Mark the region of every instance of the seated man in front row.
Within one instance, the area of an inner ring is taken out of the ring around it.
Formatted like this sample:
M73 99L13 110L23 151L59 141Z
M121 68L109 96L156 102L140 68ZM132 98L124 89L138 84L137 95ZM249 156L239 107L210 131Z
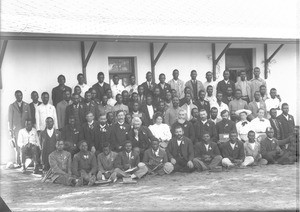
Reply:
M244 144L240 141L238 140L236 132L230 132L229 137L229 141L226 142L221 145L220 147L223 157L222 161L222 165L229 168L237 166L242 166L242 164L244 161L245 157L244 148Z
M98 164L98 170L97 179L100 180L105 180L110 179L110 177L114 170L114 162L117 156L117 153L112 151L111 150L110 144L107 142L103 144L103 152L99 154L98 154L97 158Z
M208 132L204 132L203 135L203 142L198 142L194 145L195 157L193 160L193 162L197 171L204 171L208 170L213 171L222 171L222 167L218 165L221 163L222 159L218 146L216 143L211 141L210 136Z
M72 175L71 168L71 153L63 150L64 148L64 141L57 141L56 144L56 150L52 152L49 156L49 160L50 168L43 179L43 181L46 181L47 179L51 179L53 183L64 184L62 185L73 186L80 186L82 183L82 179L75 179L77 178L70 176Z
M148 173L149 172L153 174L156 173L160 175L166 174L170 174L173 171L174 167L172 163L168 162L168 159L167 154L163 149L159 148L159 141L157 140L153 140L151 143L151 147L145 151L143 159L143 161L146 165L148 169Z
M194 165L192 161L194 157L194 153L193 144L191 140L183 135L183 130L182 126L179 125L175 127L174 131L175 137L172 138L169 142L166 150L170 161L174 166L174 171L185 172L190 172L194 171Z
M114 183L118 178L125 177L131 177L132 179L139 178L140 178L145 175L148 171L148 169L145 164L140 162L140 158L138 153L134 151L132 151L132 143L130 140L126 140L124 146L124 150L118 154L114 162L114 165L115 169L110 178ZM132 169L132 171L128 170Z
M278 140L274 138L274 131L272 127L268 127L266 130L267 137L263 140L261 142L261 151L262 157L268 161L268 164L282 164L280 165L293 164L295 160L295 158L294 157L290 156L289 152L285 151L283 151L280 147L280 145L285 145L287 141L286 139L284 140Z
M96 157L92 152L88 151L88 146L87 142L84 140L79 143L79 146L80 152L74 155L72 167L72 173L77 177L82 177L79 179L82 179L82 183L79 184L83 185L88 184L88 186L92 186L95 182L96 180L97 164Z

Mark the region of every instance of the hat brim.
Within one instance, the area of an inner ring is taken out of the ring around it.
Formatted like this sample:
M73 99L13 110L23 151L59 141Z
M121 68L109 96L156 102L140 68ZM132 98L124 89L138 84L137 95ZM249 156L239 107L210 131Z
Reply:
M247 116L251 114L252 112L249 110L243 109L239 109L241 110L238 110L234 113L237 115L239 115L241 113L246 113L247 115Z

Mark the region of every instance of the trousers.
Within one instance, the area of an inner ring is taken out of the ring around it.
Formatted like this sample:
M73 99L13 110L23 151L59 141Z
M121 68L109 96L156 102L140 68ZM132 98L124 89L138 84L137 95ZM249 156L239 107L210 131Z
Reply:
M193 161L195 167L197 171L203 171L210 170L214 168L220 164L222 160L222 156L220 155L218 155L214 157L210 162L206 162L200 158L194 158Z

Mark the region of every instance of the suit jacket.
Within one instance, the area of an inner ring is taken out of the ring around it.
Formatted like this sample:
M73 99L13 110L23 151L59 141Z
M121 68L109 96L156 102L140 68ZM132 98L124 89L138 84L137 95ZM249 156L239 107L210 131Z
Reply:
M86 105L82 104L83 103L78 103L79 105L79 109L78 107L79 113L78 111L79 115L79 122L75 124L77 124L80 125L84 123L85 121L86 123L85 114L87 110ZM70 116L74 116L74 109L75 105L74 104L70 104L72 105L67 106L66 110L65 123L69 123L69 120Z
M83 133L83 137L85 141L86 139L88 146L88 148L90 151L93 146L95 147L96 139L96 135L97 125L99 125L100 124L96 121L94 121L91 128L89 126L87 122L86 122L82 125Z
M98 153L97 159L98 169L102 174L106 172L106 171L113 172L114 168L114 162L118 154L118 153L111 151L111 152L108 156L108 158L103 152L99 154Z
M283 139L287 138L288 137L293 134L295 125L294 118L293 116L289 114L289 119L287 120L284 116L283 114L280 115L276 118L281 122L283 131Z
M210 103L208 101L204 100L204 102L202 105L198 99L195 103L195 104L198 108L199 111L202 109L206 110L208 117L207 115L208 120L210 117Z
M217 92L222 92L224 97L225 96L226 96L227 87L230 86L232 89L234 94L235 90L235 83L233 81L229 80L227 85L224 80L221 81L219 81L217 85Z
M118 148L119 146L123 146L125 141L130 138L129 137L128 134L131 128L130 125L125 123L121 125L117 122L118 123L113 124L111 130L111 140L110 138L112 150L118 150Z
M216 142L218 138L218 135L216 129L215 123L209 120L207 120L207 122L203 125L202 121L200 121L196 122L195 127L195 140L200 142L202 141L203 133L205 132L209 132L210 137L212 141Z
M155 89L156 85L152 80L150 84L151 84L150 89L148 86L148 82L147 81L143 83L140 85L144 87L144 94L147 96L149 94L153 95L154 87Z
M197 80L196 79L197 87L197 91L196 89L197 95L198 96L194 96L194 88L192 82L192 80L190 80L185 83L185 87L189 87L191 89L191 93L192 99L198 99L199 92L200 90L204 90L205 92L205 89L201 81Z
M103 96L109 88L110 89L111 89L110 85L108 83L104 82L102 87L101 85L100 87L100 85L98 82L91 87L96 90L97 94L97 100L98 98L101 102Z
M131 155L130 160L128 157L125 150L123 151L118 153L118 154L115 160L114 165L115 168L118 168L124 171L125 171L130 168L137 167L139 162L140 162L140 158L138 154L136 152L132 151L131 150Z
M72 127L69 124L62 128L61 133L62 140L65 141L70 142L74 144L79 148L79 146L78 145L81 140L83 140L84 134L83 136L83 131L82 127L78 125L79 126Z
M106 124L105 127L101 128L99 122L96 126L95 133L95 147L97 151L102 152L103 146L103 144L107 142L110 143L111 134L112 126L110 126Z
M56 109L57 104L61 101L63 100L63 93L65 90L69 90L71 94L72 93L73 93L71 88L65 85L64 86L62 90L58 84L58 86L53 88L52 91L52 99L53 105Z
M173 137L175 136L175 129L177 126L181 126L183 128L184 132L184 136L188 138L194 143L195 141L195 129L193 125L193 124L188 121L186 121L182 124L177 121L172 125L171 130Z
M230 144L230 141L228 141L222 144L220 147L223 158L227 158L231 160L231 161L235 159L244 160L245 158L244 145L241 141L237 140L235 144L234 148L233 150Z
M145 114L145 126L148 126L153 124L153 117L150 117L148 109L146 104L145 104L143 105L142 105L140 110ZM152 104L153 110L154 111L153 115L155 114L156 110L155 106Z
M242 93L243 96L249 95L248 96L250 100L251 94L251 83L248 81L246 81L246 94ZM242 84L241 80L235 83L235 89L239 89L242 90Z
M95 118L95 120L98 120L100 113L99 115L98 105L93 101L91 101L88 106L87 103L84 102L83 105L85 105L86 111L86 112L88 111L92 112Z
M170 84L166 83L165 83L163 87L162 87L160 83L158 83L157 86L160 90L160 94L162 99L165 99L166 93L167 90L171 91L171 87Z
M22 110L20 111L19 107L17 102L16 101L10 105L9 108L9 114L8 118L9 124L9 129L15 131L15 135L17 138L18 134L18 131L23 128L25 127L25 123L27 119L31 119L31 111L28 103L24 102L22 102Z
M152 169L154 168L161 163L164 164L169 161L168 160L167 154L163 149L159 149L158 151L158 155L154 154L153 150L151 147L144 152L143 161L148 167Z
M251 116L253 120L255 118L257 117L257 113L258 109L259 109L261 108L261 109L264 109L265 113L265 117L264 115L265 119L267 116L266 105L264 101L260 101L260 108L258 107L255 101L255 100L251 102L248 105L248 109L252 111L250 112L252 112L250 116Z
M265 155L268 153L272 152L276 152L276 148L280 148L279 145L279 141L277 139L273 138L274 139L269 139L267 136L265 139L261 141L261 151L262 157L266 158L265 157Z
M129 140L133 141L132 142L132 147L139 147L141 151L142 152L143 152L150 147L151 143L151 141L156 140L157 140L153 135L149 128L145 126L141 126L138 131L138 141L135 137L135 133L133 128L131 129L130 130L128 134L129 136Z
M194 157L194 149L192 141L188 138L184 136L183 137L180 146L178 146L177 139L175 138L173 138L170 140L166 149L169 160L170 160L173 158L175 159L180 157L178 153L180 151L182 155L183 158L187 161L192 161Z
M218 146L215 142L209 142L208 150L207 150L204 142L197 142L194 146L195 158L205 159L204 158L204 156L207 155L211 156L213 158L218 155L221 155Z
M97 172L97 160L95 154L88 152L87 155L86 155L81 152L80 152L76 154L75 154L73 159L72 168L72 174L78 177L80 176L81 169L82 170L83 170L87 172L87 173L91 173L95 175Z
M278 119L273 120L271 117L269 120L272 128L274 129L274 138L275 138L279 140L283 139L283 127L281 121ZM275 122L276 120L277 122L278 130L277 128Z
M32 101L29 105L31 113L31 117L33 126L35 126L36 122L35 113L35 108L33 103ZM42 102L38 101L37 105L39 106Z
M219 134L228 134L233 131L237 132L236 131L236 123L230 120L226 120L226 121L223 120L221 121L216 124L216 128L218 139L219 141Z

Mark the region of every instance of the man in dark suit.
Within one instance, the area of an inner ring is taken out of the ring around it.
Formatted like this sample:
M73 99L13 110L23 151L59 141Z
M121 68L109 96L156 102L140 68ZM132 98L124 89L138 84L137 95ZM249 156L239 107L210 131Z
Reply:
M187 81L185 85L185 86L190 88L191 90L191 95L193 100L198 100L198 95L200 90L204 90L205 92L205 89L201 81L200 81L196 79L197 77L197 72L196 70L192 70L190 74L191 78L191 80Z
M222 160L222 164L224 167L228 167L228 168L236 166L241 166L245 158L244 145L241 141L238 140L236 132L230 132L229 137L230 140L222 144L220 147L223 158Z
M110 143L111 132L111 128L113 128L107 124L107 122L106 115L103 115L99 117L98 121L98 125L96 125L95 138L95 143L96 155L103 151L103 144L106 143Z
M157 86L158 86L158 87L160 90L160 94L162 99L165 99L166 93L166 91L171 91L171 86L167 83L165 81L166 79L165 74L161 73L159 76L159 81L160 81Z
M97 121L99 117L99 113L98 106L92 99L91 92L89 91L88 90L85 94L85 98L83 102L83 103L85 106L87 111L89 111L93 113L95 117L95 118Z
M229 79L230 75L230 72L228 70L224 70L223 75L224 79L222 81L218 82L217 87L217 92L222 92L224 97L225 95L226 97L226 93L227 87L231 87L234 94L235 92L235 83Z
M147 96L149 94L153 95L154 87L155 89L156 85L153 81L152 73L151 72L147 72L146 75L146 82L145 82L140 85L144 87L144 94Z
M139 153L141 160L143 156L145 151L146 150L150 147L151 143L151 141L156 140L149 128L145 126L142 126L142 122L140 118L136 117L132 119L132 126L133 126L129 132L129 140L133 141L132 142L133 149L134 151Z
M198 107L199 111L203 109L207 112L208 118L209 120L210 116L210 104L209 102L205 100L205 92L204 90L200 90L199 93L199 98L195 103L196 106Z
M64 75L59 75L57 79L59 84L58 86L52 89L52 99L53 105L56 109L56 106L59 102L63 100L63 93L65 90L69 90L70 92L71 93L72 93L72 89L69 87L65 85L66 79Z
M194 146L195 157L193 160L193 162L197 171L204 171L208 170L213 171L221 171L222 169L223 168L218 165L221 163L222 157L219 150L218 145L214 142L211 141L210 137L208 132L204 132L203 137L203 141L205 142L197 142Z
M283 103L281 107L283 113L276 118L281 122L283 130L283 139L287 138L291 135L293 134L295 125L294 118L293 116L289 114L289 105L287 103Z
M230 132L235 131L236 133L236 125L234 121L229 120L229 111L227 110L223 110L221 113L222 120L216 124L216 128L218 139L217 138L218 143L220 142L224 142L229 140L229 134ZM220 140L222 136L222 141L220 141ZM227 137L228 139L226 139Z
M145 113L140 110L140 104L138 102L134 102L132 108L132 112L131 110L130 114L132 118L136 117L140 118L144 126L146 123L146 117Z
M129 132L131 127L130 126L129 124L125 123L125 115L124 111L120 110L116 112L116 114L117 122L112 125L111 134L111 140L110 138L111 146L112 150L118 152L122 151L122 147L124 146L124 143L127 139L128 141L128 132Z
M36 107L40 105L41 103L43 103L38 100L39 98L39 96L37 92L36 91L32 91L31 96L32 101L29 105L31 113L31 117L33 126L35 127L36 123L35 113L36 109Z
M183 130L181 126L177 126L175 129L175 137L170 140L169 142L166 150L170 161L174 166L174 171L185 172L190 172L194 171L194 163L193 165L194 153L193 144L191 140L183 135Z
M80 97L78 94L74 94L72 95L73 99L73 103L71 105L67 106L66 110L65 123L68 123L69 121L70 116L74 116L75 117L76 125L81 125L86 121L85 118L85 114L87 110L85 105L79 102L80 101Z
M103 95L105 94L108 89L111 89L109 84L105 82L104 81L104 74L103 72L99 72L97 75L98 82L91 87L96 90L97 94L97 99L102 100Z
M203 109L199 111L200 115L200 121L196 122L195 127L195 141L202 142L203 134L204 132L208 132L212 141L217 142L218 137L216 129L215 123L207 119L207 114L205 110Z
M283 130L281 122L277 119L277 109L275 108L273 108L269 111L270 113L271 118L269 119L271 126L274 130L274 139L275 137L278 141L279 140L283 139Z
M141 106L141 110L145 115L146 116L145 119L145 126L148 126L153 124L153 116L156 111L156 109L154 105L153 104L153 99L151 95L147 95L146 100L146 104L145 104Z
M83 139L87 142L88 146L88 150L92 152L93 153L97 152L96 151L95 145L96 141L96 134L97 126L99 125L98 121L96 121L94 120L94 116L92 112L88 111L86 114L86 122L82 125L83 131Z
M17 143L18 139L18 134L20 130L20 129L25 128L25 124L26 120L31 119L31 113L30 108L28 104L21 99L23 99L23 95L21 91L17 90L16 92L15 90L15 95L16 101L9 106L9 112L8 117L9 129L11 137L11 138L15 140L14 146L16 150L16 154L17 164L21 165L20 153L20 149Z

